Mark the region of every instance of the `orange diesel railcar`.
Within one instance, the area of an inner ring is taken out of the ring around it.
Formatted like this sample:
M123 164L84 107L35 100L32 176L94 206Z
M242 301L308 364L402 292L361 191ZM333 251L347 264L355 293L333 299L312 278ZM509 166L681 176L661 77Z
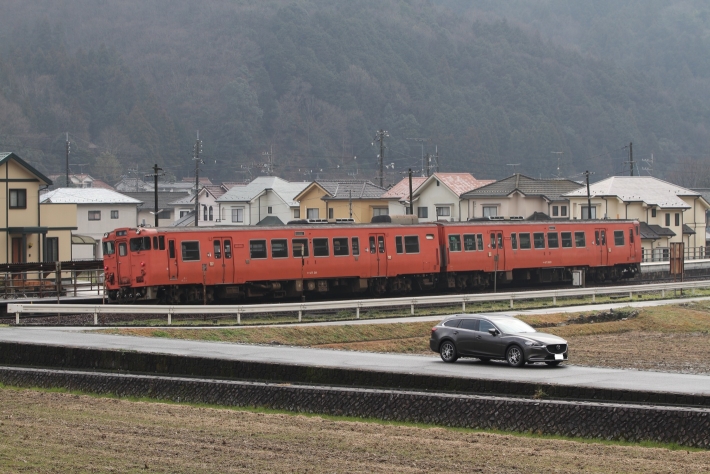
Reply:
M294 297L310 294L348 294L364 292L379 295L431 290L440 286L459 290L491 287L494 281L503 283L521 280L534 282L569 281L573 269L584 269L595 281L632 277L639 271L640 243L637 221L567 221L561 222L483 221L462 223L338 225L292 225L280 227L198 228L122 228L106 234L103 240L106 283L110 301L155 301L172 304L209 302L257 297Z

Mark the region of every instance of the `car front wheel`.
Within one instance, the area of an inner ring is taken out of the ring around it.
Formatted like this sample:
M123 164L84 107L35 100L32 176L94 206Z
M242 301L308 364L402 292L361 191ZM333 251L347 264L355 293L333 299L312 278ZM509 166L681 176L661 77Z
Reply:
M440 345L440 355L443 361L448 363L452 363L456 361L458 357L455 346L451 341L446 341Z
M517 345L513 345L508 348L506 355L506 359L508 363L511 367L521 367L525 362L523 353L521 348Z

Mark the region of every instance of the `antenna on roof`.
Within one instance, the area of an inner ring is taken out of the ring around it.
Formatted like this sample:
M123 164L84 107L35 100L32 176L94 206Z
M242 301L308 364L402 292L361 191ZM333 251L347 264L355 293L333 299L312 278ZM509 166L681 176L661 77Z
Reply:
M515 174L515 167L522 165L519 163L516 164L506 164L506 166L509 166L513 168L513 174Z
M559 179L561 178L561 169L560 164L561 156L563 153L562 151L558 151L558 152L553 151L552 154L556 154L557 156L557 171L556 178Z

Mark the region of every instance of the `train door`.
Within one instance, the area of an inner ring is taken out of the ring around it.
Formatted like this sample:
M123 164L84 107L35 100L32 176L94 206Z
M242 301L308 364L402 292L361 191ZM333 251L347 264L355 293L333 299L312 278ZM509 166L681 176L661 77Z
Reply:
M213 240L213 255L214 263L218 268L218 281L225 283L231 283L233 280L233 276L232 253L231 239L227 237L215 237Z
M177 257L176 242L174 239L168 240L168 262L169 280L178 280L178 268Z
M600 253L600 265L605 266L608 262L608 246L607 242L606 229L597 228L599 229L595 229L595 243Z
M370 276L372 277L387 276L387 254L385 242L385 234L370 234L368 243L370 256Z
M117 279L120 286L128 286L131 282L131 267L130 254L128 251L128 243L127 239L117 239L116 243Z
M505 270L505 252L503 234L501 230L491 230L489 233L490 254L493 259L493 268L498 271Z

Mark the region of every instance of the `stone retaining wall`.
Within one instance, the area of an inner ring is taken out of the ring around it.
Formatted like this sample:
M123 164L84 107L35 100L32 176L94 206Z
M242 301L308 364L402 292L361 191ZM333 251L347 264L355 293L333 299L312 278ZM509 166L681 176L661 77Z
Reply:
M8 385L26 387L59 388L94 393L230 406L253 406L301 412L424 423L448 426L503 430L558 435L633 441L647 440L706 448L710 447L710 409L686 408L521 399L485 396L423 393L386 390L281 385L262 383L171 377L0 367L0 382Z
M512 396L532 397L543 392L547 398L696 406L710 407L710 396L699 395L633 391L498 380L371 371L363 370L281 364L181 356L177 355L16 343L0 342L0 365L128 372L134 373L203 377L243 380L374 388L383 388Z

